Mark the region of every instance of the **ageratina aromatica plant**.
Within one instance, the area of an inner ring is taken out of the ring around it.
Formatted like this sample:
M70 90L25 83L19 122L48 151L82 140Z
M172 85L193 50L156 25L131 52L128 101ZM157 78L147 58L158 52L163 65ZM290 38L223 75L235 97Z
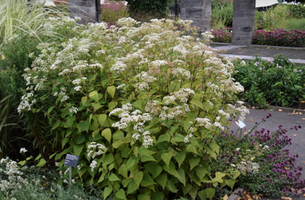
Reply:
M24 77L27 82L27 92L23 97L18 109L22 114L43 112L52 126L51 134L57 135L57 141L62 147L62 151L48 152L50 157L38 157L39 162L38 166L43 166L48 160L57 162L62 168L65 154L70 153L79 156L78 166L73 169L73 176L84 183L89 181L104 191L104 198L110 196L116 199L172 199L176 197L199 197L203 199L214 197L216 187L233 186L236 178L239 174L238 170L212 172L213 164L219 152L219 147L214 138L222 130L228 118L238 114L242 118L248 110L244 106L238 107L233 106L236 95L244 89L230 77L235 68L231 61L217 56L213 49L203 43L212 35L204 33L205 40L201 41L178 30L177 26L186 31L190 30L191 21L154 20L150 23L140 24L130 18L122 18L117 23L120 27L111 26L109 30L106 23L89 24L87 27L78 25L71 29L77 35L64 42L43 43L38 46L42 53L24 73ZM65 24L59 23L60 19L51 18L52 32L56 34L56 28Z

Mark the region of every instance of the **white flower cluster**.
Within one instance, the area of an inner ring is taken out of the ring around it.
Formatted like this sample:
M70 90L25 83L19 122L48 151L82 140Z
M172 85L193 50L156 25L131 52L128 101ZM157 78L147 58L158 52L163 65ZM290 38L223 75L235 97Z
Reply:
M187 134L189 135L185 136L184 141L186 143L188 143L190 138L194 136L191 134Z
M34 96L33 92L34 91L30 92L22 96L21 101L17 109L17 110L19 114L23 111L21 110L27 109L28 111L31 110L32 107L35 102L36 104L36 99L32 99L30 98Z
M28 185L28 181L22 177L23 173L19 168L16 161L10 160L7 156L6 158L2 158L0 161L0 166L5 166L1 168L0 169L0 188L2 192L6 192L11 191L9 192L14 193L14 189L21 188L23 184L24 185ZM6 177L8 178L3 178Z
M152 120L152 116L148 113L143 113L139 110L134 110L136 111L130 112L133 110L133 106L129 103L122 105L122 108L117 108L110 112L108 116L114 115L118 115L119 119L121 120L117 122L112 124L112 127L117 127L118 129L122 129L127 128L130 124L133 126L133 130L140 132L138 133L134 133L132 136L133 139L138 140L142 137L143 143L141 144L147 148L153 145L153 141L150 135L150 131L144 131L145 123L150 121Z
M254 174L258 172L260 166L258 164L251 161L248 161L246 162L243 161L241 162L237 165L237 169L241 172L246 173L252 173Z
M121 120L117 122L112 124L112 127L116 127L119 129L123 129L128 127L131 122L133 125L133 129L139 131L139 132L143 132L144 130L144 123L152 120L152 116L148 113L141 114L143 113L139 110L136 110L132 112L131 111L133 108L133 106L129 103L122 105L122 108L117 108L110 112L109 115L109 116L114 115L118 115L118 116L120 119Z
M179 101L183 103L187 103L188 99L189 96L190 98L190 96L195 94L196 93L192 90L188 88L181 88L180 90L172 93L171 94L170 96L165 96L163 99L164 103L167 105L176 101Z
M206 118L201 118L197 117L195 120L198 122L199 126L203 126L207 129L211 129L212 128L212 124L210 119Z
M87 152L87 157L91 157L93 159L97 156L104 154L104 153L107 149L103 144L97 143L93 141L92 141L90 145L88 145L87 150L88 154Z
M94 172L94 168L95 169L97 165L97 161L93 160L90 165L91 171Z

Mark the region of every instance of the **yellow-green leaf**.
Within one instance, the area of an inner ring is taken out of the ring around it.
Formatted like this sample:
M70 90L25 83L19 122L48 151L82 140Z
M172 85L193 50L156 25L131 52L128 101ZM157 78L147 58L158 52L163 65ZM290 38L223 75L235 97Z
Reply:
M110 179L108 180L113 182L114 181L118 181L122 180L120 179L113 173L111 173L111 174L108 179Z
M189 162L190 166L190 170L192 170L194 167L199 165L200 159L199 157L194 157L190 159Z
M107 128L102 131L102 135L105 139L106 138L107 141L110 142L111 142L111 137L112 133L111 135L111 130L108 128Z
M115 94L116 87L114 86L109 86L108 88L107 86L107 91L112 97L113 98Z
M120 174L126 178L128 177L127 170L127 168L125 164L122 164L119 169L118 172Z
M106 187L104 190L103 197L104 195L104 200L110 195L112 191L112 187Z
M166 185L167 179L167 175L168 174L164 173L162 174L156 178L156 182L160 184L162 187L163 189L163 191Z
M35 166L39 167L43 167L46 163L46 160L42 158L41 160L40 158L40 162Z
M99 98L98 100L98 92L97 91L93 91L89 93L89 94L90 99L92 99L96 102L98 102Z

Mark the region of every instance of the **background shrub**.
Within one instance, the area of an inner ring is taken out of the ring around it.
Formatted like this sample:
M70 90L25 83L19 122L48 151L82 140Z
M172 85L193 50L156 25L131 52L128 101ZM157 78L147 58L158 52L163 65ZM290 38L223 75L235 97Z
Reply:
M148 21L147 18L148 18L147 14L148 12L150 16L151 15L150 19L154 19L155 17L159 18L163 18L167 16L167 12L168 0L157 0L153 1L147 0L127 0L128 4L128 7L130 12L130 16L135 19L141 21L141 17L144 22L142 15L147 16L147 17L143 18Z
M304 84L304 73L305 67L303 66L297 67L286 58L281 55L277 55L279 56L275 56L273 61L265 61L256 56L255 60L248 62L246 66L236 65L235 68L238 72L232 76L243 85L245 89L245 93L242 95L243 99L253 105L257 105L263 107L265 106L265 102L274 105L287 107L299 103L299 100L302 99L305 93Z
M101 5L101 21L107 22L114 23L119 19L124 17L128 17L129 16L128 11L128 9L123 2L119 2L111 1L106 0L104 4Z

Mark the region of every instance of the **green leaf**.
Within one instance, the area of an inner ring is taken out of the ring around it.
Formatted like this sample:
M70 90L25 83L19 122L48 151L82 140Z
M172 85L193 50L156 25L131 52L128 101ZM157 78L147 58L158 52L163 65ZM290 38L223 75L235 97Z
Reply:
M114 181L118 181L122 180L120 179L113 173L111 173L111 174L108 179L110 179L108 180L113 182Z
M190 166L190 170L192 170L194 167L199 165L200 159L199 157L192 157L194 158L190 158L189 162Z
M82 144L85 140L85 138L86 140L85 135L81 134L79 135L78 135L76 140L76 144ZM68 139L67 137L66 139Z
M206 190L200 190L202 191L198 192L198 196L199 196L201 200L206 200L207 197Z
M135 179L131 179L128 185L127 192L127 194L130 194L137 190L139 187L139 185L136 185L135 181L133 180Z
M147 194L139 194L137 197L138 200L150 200L150 196L146 193Z
M88 132L89 128L89 119L85 120L87 121L83 121L79 123L79 127L87 132Z
M34 159L36 160L40 159L42 155L40 154Z
M84 107L85 105L85 104L87 101L87 97L85 95L83 98L82 96L81 102L83 105Z
M231 176L232 174L234 178L234 180L240 175L240 171L238 170L233 170L235 171L231 172Z
M177 153L174 157L178 163L179 164L179 168L185 159L186 155L185 151L181 151Z
M106 187L104 190L103 197L104 195L104 200L110 195L112 191L112 187Z
M158 175L159 177L159 175L162 171L162 167L156 164L152 163L148 163L144 165L145 168L153 177L154 180Z
M234 184L235 184L235 180L233 179L228 179L230 180L225 180L226 184L233 190Z
M92 105L95 111L96 111L101 108L104 107L99 103L92 103Z
M201 101L200 103L200 101L193 98L190 102L192 104L202 109L204 109L204 107L202 103Z
M108 128L107 128L102 131L102 135L105 139L106 138L107 141L110 142L111 142L111 137L112 133L111 135L111 130Z
M125 195L125 191L122 189L118 189L120 190L116 192L115 195L117 198L127 200Z
M126 165L127 169L129 169L137 163L138 163L138 161L136 157L135 156L131 156L128 160Z
M26 164L26 160L18 162L18 164L22 166Z
M99 122L102 127L103 125L107 119L107 115L106 114L102 114L97 116Z
M46 160L42 158L41 158L39 162L36 166L38 167L42 167L46 164Z
M128 176L127 172L127 168L125 164L122 164L118 170L118 173L122 175L123 177L127 178Z
M141 183L141 186L145 187L156 184L153 180L151 176L147 173L145 173L143 177L143 179Z
M216 154L213 150L214 149L209 148L211 147L206 146L205 148L211 157L215 159L216 160L217 159L217 155Z
M186 150L195 154L199 154L198 153L196 149L194 144L192 143L188 145L187 144Z
M67 117L67 121L66 122L70 129L71 128L72 128L74 120L75 120L75 115L71 116L69 116Z
M48 109L47 114L49 114L55 107L56 106L52 106Z
M143 178L143 173L144 172L141 171L137 172L135 176L133 178L135 182L136 185L139 186Z
M98 102L99 101L98 96L98 92L97 91L93 91L89 93L89 98L95 100L93 101Z
M79 156L83 149L84 148L84 144L82 145L73 145L74 155Z
M177 172L179 176L180 177L177 177L180 182L185 186L186 184L185 173L183 169L181 168L180 167L177 171Z
M217 182L222 183L223 182L222 178L227 175L220 172L216 172L215 174L216 176L213 180L212 178L212 182Z
M197 175L200 179L201 181L206 174L207 172L207 167L203 166L199 166L195 168L195 169Z
M69 138L64 138L62 141L62 149L65 145L65 143L66 145L69 140Z
M96 130L92 132L92 137L95 138L95 136L99 133L100 129L96 129Z
M134 105L132 106L141 110L143 110L143 100L137 99L139 100L135 101L132 105Z
M170 135L169 137L168 133L164 134L162 134L158 139L157 143L160 143L166 141L166 142L170 141Z
M104 155L103 160L102 158L103 164L108 165L114 162L114 157L111 153L107 153L109 154Z
M112 146L117 149L118 148L122 145L120 144L123 144L125 142L121 140L118 140L114 142L113 141Z
M178 192L178 190L174 183L170 180L167 180L166 184L166 188L170 190L171 192L176 193Z
M60 124L60 120L57 120L53 126L52 125L52 130L56 129Z
M170 161L172 157L173 156L171 151L167 153L162 153L161 156L162 160L164 161L167 166L169 166Z
M209 145L218 155L219 153L219 147L214 139Z
M99 179L98 182L99 183L103 181L104 181L105 175L102 174Z
M206 191L207 198L212 199L214 197L215 193L215 189L213 188L208 188L204 191Z
M109 86L108 88L107 86L107 91L112 97L113 98L115 94L116 88L115 86Z
M167 182L167 175L168 174L164 173L162 174L156 178L156 182L162 186L163 190L164 190L165 187Z
M163 200L164 198L164 193L160 191L159 191L152 193L152 198L151 196L152 200Z
M148 150L148 149L143 146L141 146L138 150L139 155L141 155L140 157L142 162L152 161L156 161L153 156L152 156Z

